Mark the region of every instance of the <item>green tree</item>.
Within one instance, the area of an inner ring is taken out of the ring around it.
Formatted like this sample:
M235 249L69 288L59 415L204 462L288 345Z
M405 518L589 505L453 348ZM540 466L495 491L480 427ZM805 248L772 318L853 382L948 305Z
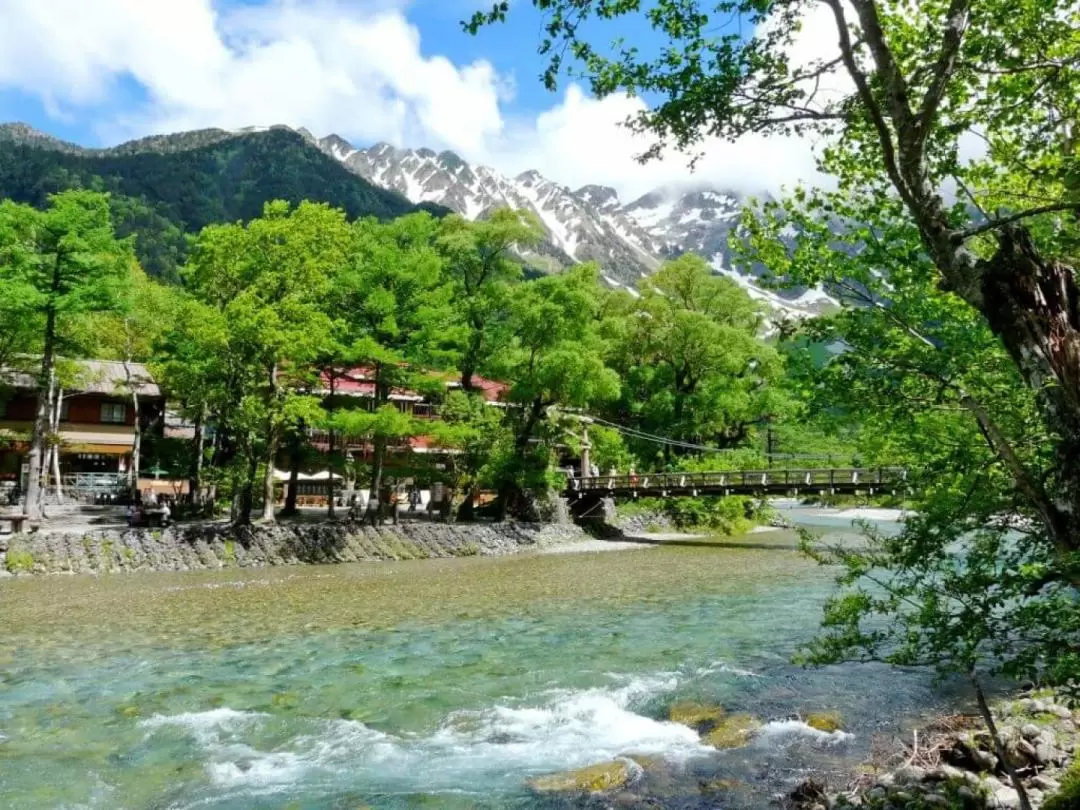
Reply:
M81 348L74 322L88 315L117 309L122 301L119 291L128 278L128 269L133 261L129 244L116 240L110 217L107 196L91 192L73 191L52 195L44 212L8 201L0 202L0 271L7 289L18 296L13 304L20 316L41 327L40 338L34 342L42 353L37 379L37 409L28 457L29 477L26 498L26 512L33 520L41 517L40 489L47 439L50 432L50 410L55 396L57 357L65 353L79 354Z
M778 407L774 385L783 370L779 354L757 336L762 326L762 312L749 295L731 280L711 273L704 260L690 253L665 264L644 286L641 297L630 306L619 350L617 366L627 384L617 414L649 433L660 434L684 443L730 448L745 441L753 428ZM670 463L672 453L686 453L678 444L665 444L666 461Z
M382 484L387 446L392 440L413 435L413 419L395 417L389 400L394 389L422 389L432 385L443 388L442 380L432 380L425 370L449 363L452 356L445 346L445 336L454 322L450 303L452 288L443 273L443 261L434 245L439 226L437 220L425 213L417 213L383 224L369 218L355 223L356 242L348 260L335 278L339 315L346 327L342 354L364 368L373 388L372 417L350 416L353 435L371 435L373 448L370 487L371 496L377 498Z
M619 395L619 376L604 363L611 349L601 330L602 296L595 266L580 265L560 275L546 277L521 287L513 299L508 324L513 339L509 347L491 362L497 378L510 384L505 400L512 405L506 413L513 424L513 440L495 449L500 483L500 507L503 512L522 506L521 497L526 490L546 490L553 443L563 440L563 429L547 422L548 410L552 405L584 409L607 402Z
M545 14L541 52L550 58L544 81L553 88L567 53L576 61L599 97L623 91L653 102L632 124L655 139L644 157L659 157L668 145L692 153L708 135L734 139L749 133L798 133L828 137L819 168L835 178L838 200L857 193L864 203L860 221L875 223L884 208L903 219L917 236L915 247L928 258L935 286L978 312L1014 363L1024 384L1034 393L1055 453L1051 476L1041 481L1023 466L1009 466L1015 485L1033 501L1045 534L1063 555L1080 549L1080 324L1075 305L1080 296L1071 262L1077 245L1073 214L1080 209L1080 176L1074 125L1080 103L1080 11L1073 3L1045 0L1018 5L997 0L976 5L969 0L913 6L882 0L823 0L838 35L836 54L805 65L793 64L789 53L802 16L811 6L802 0L719 0L659 0L646 11L637 0L532 0ZM608 22L642 14L667 44L656 50L619 42L612 51L596 47L585 38L598 30L592 21ZM961 136L972 132L987 143L984 155L973 161L961 160ZM469 31L505 18L510 7L505 0L470 20ZM964 204L950 205L956 188L970 197Z
M228 336L224 349L230 356L224 363L235 365L234 373L224 376L234 384L230 424L247 460L237 518L246 522L250 513L255 470L263 462L263 520L274 520L274 463L284 435L302 420L311 423L320 420L319 399L302 392L312 373L312 363L332 341L332 323L323 306L335 272L344 261L351 241L343 213L320 204L302 203L293 210L284 202L267 203L263 216L245 225L210 226L201 233L184 276L194 294L223 314Z
M151 280L136 263L131 264L129 277L120 294L120 305L116 311L106 313L95 319L92 327L96 338L96 356L121 361L124 371L124 379L116 391L130 400L134 417L134 441L132 451L132 462L128 472L130 493L133 498L137 491L140 474L143 443L143 413L139 394L152 380L139 372L135 365L149 363L155 359L155 350L168 328L174 311L171 300L174 291Z
M453 343L460 356L457 364L463 390L473 391L473 377L507 342L505 324L511 287L522 275L520 263L513 255L513 250L533 247L543 238L543 230L538 218L530 212L502 208L495 211L488 218L470 222L455 214L442 220L436 245L445 259L445 272L451 281L454 304L462 323Z

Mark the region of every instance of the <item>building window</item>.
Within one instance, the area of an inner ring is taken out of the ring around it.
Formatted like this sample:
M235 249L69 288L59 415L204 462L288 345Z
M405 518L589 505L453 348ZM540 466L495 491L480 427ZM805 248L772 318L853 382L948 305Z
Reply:
M116 403L104 402L101 406L101 423L123 424L126 420L126 405L122 403Z

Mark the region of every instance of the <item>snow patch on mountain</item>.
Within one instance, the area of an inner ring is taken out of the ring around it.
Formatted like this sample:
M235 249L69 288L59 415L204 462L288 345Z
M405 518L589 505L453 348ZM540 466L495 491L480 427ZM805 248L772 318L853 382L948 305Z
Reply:
M607 284L638 296L639 282L654 272L664 260L691 251L708 259L716 271L733 279L781 316L802 317L828 309L836 302L823 291L798 288L776 292L762 282L763 269L747 274L730 269L729 233L736 228L746 199L735 192L712 188L689 190L660 189L624 204L613 187L591 184L572 191L531 169L511 178L485 166L472 166L454 152L397 148L383 142L359 150L336 134L317 140L320 149L372 183L397 191L414 203L439 203L472 221L502 206L533 211L547 232L545 242L535 252L554 267L575 262L596 261Z

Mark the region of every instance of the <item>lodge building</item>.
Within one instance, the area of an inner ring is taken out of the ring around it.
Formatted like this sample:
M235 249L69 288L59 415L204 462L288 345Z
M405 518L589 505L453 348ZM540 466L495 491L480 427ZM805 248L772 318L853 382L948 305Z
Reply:
M63 392L59 424L60 469L62 477L97 476L103 481L125 479L131 466L135 435L135 413L128 381L139 397L140 422L145 433L150 433L161 422L164 400L161 390L146 367L141 364L110 361L76 360L75 382ZM7 371L0 377L0 388L6 389L0 396L0 482L25 486L27 453L37 410L37 387L34 375L23 372Z

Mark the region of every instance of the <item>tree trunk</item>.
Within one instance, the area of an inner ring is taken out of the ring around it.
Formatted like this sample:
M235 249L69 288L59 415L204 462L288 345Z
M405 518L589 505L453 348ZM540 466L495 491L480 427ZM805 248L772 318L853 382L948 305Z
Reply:
M473 378L475 374L482 345L483 333L482 335L483 324L478 325L474 323L472 336L470 338L469 345L463 356L460 368L462 389L467 393L474 391Z
M1021 810L1032 810L1029 798L1023 785L1015 769L1009 762L1002 739L977 677L974 672L969 672L969 677L974 687L977 701L982 717L992 738L996 753L1010 779L1011 784L1018 794Z
M373 453L371 471L371 481L369 494L372 499L378 499L381 487L385 460L386 440L385 436L375 435L373 439ZM389 387L382 379L382 369L380 364L376 364L375 375L375 398L374 407L376 412L389 400Z
M385 437L376 435L373 439L373 452L371 472L371 482L369 492L370 497L376 499L379 497L379 492L382 486L386 446L386 441Z
M998 250L990 260L982 263L982 290L977 303L995 334L1000 338L1027 384L1035 393L1048 428L1058 437L1055 443L1055 476L1046 492L1039 483L1030 495L1059 551L1068 552L1080 549L1080 292L1071 267L1041 258L1026 230L1015 226L1001 230Z
M336 432L331 426L328 432L328 470L329 474L327 486L328 498L327 516L331 519L336 518L335 491L335 483L334 474L335 466ZM332 399L336 392L336 374L332 371L330 375L330 395L332 408Z
M128 385L132 401L134 421L134 432L129 481L130 496L133 500L138 489L141 465L141 454L142 434L140 406L137 383L133 380L128 359L124 359L124 364L126 383Z
M50 423L50 396L55 380L55 312L50 308L47 317L45 345L37 394L37 405L33 432L28 455L28 479L26 495L26 513L31 520L40 520L43 514L41 499L41 483L46 444Z
M282 512L282 516L291 516L297 514L297 499L298 479L302 454L301 438L300 437L299 428L289 436L290 465L288 487Z
M247 473L240 494L236 522L243 525L249 524L251 520L251 515L253 508L253 499L254 483L257 470L258 459L254 452L254 448L249 445Z
M50 448L51 469L57 503L62 505L64 503L63 488L61 476L59 453L60 448L59 441L59 426L63 397L63 388L57 388L55 394L51 417L51 428L52 440Z
M195 419L195 434L193 438L193 454L189 470L189 501L194 504L198 502L202 487L202 474L204 447L204 426L207 410L205 403L200 407Z
M266 457L266 468L263 483L263 495L264 499L262 515L262 520L268 522L275 522L275 482L274 475L275 469L274 465L278 442L275 430L271 434L268 438ZM251 475L254 476L254 469Z
M266 459L266 469L264 475L263 488L264 504L263 502L262 520L273 523L275 519L274 467L279 438L279 428L274 422L274 408L277 403L279 392L277 363L273 362L269 370L269 391Z

